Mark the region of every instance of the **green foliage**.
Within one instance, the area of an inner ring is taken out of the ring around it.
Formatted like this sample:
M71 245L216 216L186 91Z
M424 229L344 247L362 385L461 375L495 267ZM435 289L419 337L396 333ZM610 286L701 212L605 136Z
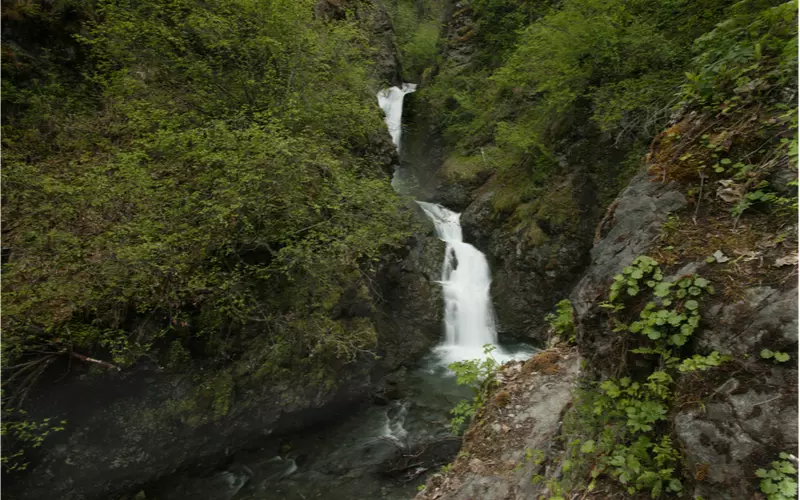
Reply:
M394 32L397 39L404 79L408 81L419 81L425 71L435 65L439 48L438 46L440 30L444 8L444 3L440 0L436 0L428 2L419 2L412 0L397 0L393 9L393 16Z
M765 348L760 351L760 357L764 359L772 359L778 363L782 363L786 362L790 360L790 355L787 353L779 351L774 351Z
M707 33L699 37L694 43L694 50L697 55L692 64L696 71L686 74L687 82L682 87L683 99L710 105L718 105L734 94L734 89L746 89L751 86L755 89L771 81L788 86L796 86L797 62L797 16L798 4L795 0L781 3L771 2L743 1L736 3L729 18ZM726 102L726 107L736 106L735 101Z
M475 27L474 44L481 49L478 54L479 62L490 66L499 65L515 47L518 41L520 30L546 12L553 2L549 1L519 0L473 0L470 5L473 10L475 19Z
M655 300L645 304L639 315L640 319L627 325L619 324L618 329L626 329L632 333L640 334L655 342L657 348L668 349L685 345L690 337L699 326L700 316L698 300L703 293L713 294L714 290L707 279L692 275L681 277L673 282L664 281L664 274L655 260L646 256L639 256L632 265L624 268L623 273L616 275L610 288L609 301L614 306L615 312L624 309L620 293L624 288L626 297L636 296L646 287L651 289Z
M465 44L475 51L465 64L461 58L441 65L431 85L422 86L418 95L434 123L441 124L447 145L469 155L491 150L487 164L502 174L495 181L496 212L510 212L530 199L527 194L562 176L569 165L585 165L603 194L597 199L604 208L639 168L648 144L682 99L692 107L709 98L726 114L750 99L778 99L781 89L796 86L796 5L792 2L715 0L708 2L673 0L660 2L609 0L570 0L555 3L520 0L476 0L457 14L460 36L451 35L448 41L457 47ZM748 183L747 195L736 209L738 213L752 206L773 205L791 209L797 201L782 198L755 182ZM697 98L689 96L689 88L697 87L690 75L702 75ZM616 152L614 159L596 153L611 150ZM794 116L789 103L786 116ZM624 154L627 160L621 163L618 154ZM758 180L770 177L765 172Z
M0 431L3 441L3 453L0 461L4 470L8 472L18 472L26 470L28 465L27 456L32 450L40 447L51 433L63 431L67 422L63 419L57 423L53 422L51 418L46 418L39 420L30 419L24 410L3 408L3 416Z
M715 28L697 39L694 44L695 57L688 72L680 94L685 104L726 115L732 115L754 109L765 109L770 116L762 118L758 129L749 133L768 138L757 150L741 156L729 156L729 145L716 134L705 134L701 139L711 155L710 161L697 165L701 169L709 167L722 176L720 198L731 204L730 210L737 223L742 214L754 207L765 207L788 213L795 213L797 209L797 195L783 196L769 182L777 165L796 164L797 103L782 97L783 89L797 88L797 1L777 2L742 1L731 7L731 16ZM685 154L680 160L688 160L691 154Z
M682 372L705 371L719 366L723 363L732 359L730 356L721 355L718 351L713 351L708 356L704 356L696 354L689 358L683 360L678 366L678 370Z
M669 284L664 284L660 283L663 278L663 274L656 261L648 256L640 256L635 259L631 265L624 268L622 274L616 275L610 289L609 298L609 302L613 303L618 300L620 295L623 291L629 296L637 296L641 289L642 283L646 283L649 288L655 288L654 294L658 297L662 297L668 294Z
M51 24L54 31L70 29L60 42L81 55L73 61L54 57L33 75L4 62L3 97L4 195L3 208L12 225L4 229L4 247L10 249L9 263L4 265L3 360L90 350L123 366L147 354L178 364L187 361L186 354L220 363L236 360L236 376L304 373L314 381L373 349L377 337L369 318L344 318L340 302L353 299L373 303L365 282L378 260L405 241L414 229L411 214L393 192L384 174L386 130L375 103L368 32L349 14L339 21L315 18L313 0L240 1L150 0L142 2L67 3L78 11L79 26ZM167 346L173 354L147 352ZM39 18L21 20L37 27Z
M659 357L659 363L648 373L640 367L634 374L597 382L585 380L577 395L574 409L565 419L565 435L571 472L565 476L564 484L585 485L586 475L590 478L586 487L593 489L600 476L612 477L631 494L645 490L654 498L667 494L679 494L682 490L680 475L680 453L673 447L667 424L675 378L680 373L714 368L731 359L715 351L706 356L696 354L681 360L681 351L701 323L700 307L703 296L715 292L709 280L696 275L685 275L668 282L658 262L649 256L639 256L619 274L615 276L609 290L609 301L601 305L608 311L615 331L633 334L641 342L631 353ZM638 318L628 324L622 320L631 317Z
M766 496L767 500L789 500L797 498L798 483L797 482L797 470L793 464L789 460L790 457L788 453L782 452L779 454L780 460L771 462L771 469L758 468L754 474L761 479L760 484L760 489Z
M597 479L606 475L616 480L631 494L640 491L648 491L654 499L665 493L677 493L683 489L679 477L679 465L680 455L673 445L669 436L661 433L658 429L666 420L671 391L672 378L665 371L656 371L649 376L645 382L639 383L628 378L610 379L595 387L588 387L577 394L575 409L565 419L565 429L569 435L595 436L589 439L583 438L574 439L568 446L569 473L565 478L565 488L571 480L583 481L584 476L589 475L588 490L594 489Z
M451 429L454 434L458 434L462 428L485 404L487 391L494 382L494 374L499 366L498 362L490 355L496 348L488 343L483 347L485 357L481 359L467 360L452 363L447 367L455 373L457 384L470 386L475 394L472 400L462 400L449 412L454 416L451 420Z
M559 336L573 343L575 339L574 310L571 303L568 299L563 299L556 304L556 313L546 315L545 319Z

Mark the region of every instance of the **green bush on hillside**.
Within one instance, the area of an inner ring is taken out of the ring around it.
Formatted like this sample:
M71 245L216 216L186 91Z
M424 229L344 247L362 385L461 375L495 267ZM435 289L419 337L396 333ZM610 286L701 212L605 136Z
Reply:
M150 349L177 340L192 345L193 356L223 361L248 350L260 365L248 365L254 374L302 364L330 369L375 345L374 328L340 316L338 304L348 289L370 303L361 272L409 235L413 223L388 184L373 145L386 140L385 126L373 98L377 84L368 77L370 51L365 30L352 19L336 21L315 18L313 0L235 1L72 2L67 7L82 23L45 55L19 50L16 65L4 62L4 212L10 223L4 229L4 244L11 252L4 270L4 360L96 351L120 364L130 363ZM15 33L42 29L41 12L20 14ZM51 55L70 51L83 54L69 66ZM42 64L37 74L22 70Z

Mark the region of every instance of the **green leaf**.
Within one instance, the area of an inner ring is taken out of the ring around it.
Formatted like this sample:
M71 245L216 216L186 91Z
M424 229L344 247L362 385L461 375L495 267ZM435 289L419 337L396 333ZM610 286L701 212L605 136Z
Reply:
M638 474L641 470L641 464L639 460L634 456L632 455L628 455L626 462L629 469L633 471Z
M687 309L691 311L698 309L699 305L698 301L692 300L688 300L685 304L686 309Z
M779 352L774 352L774 359L779 362L784 362L789 361L790 357L790 355L786 353L777 351Z
M655 286L654 292L653 292L656 297L665 297L669 295L672 284L666 282L662 282Z
M686 339L683 335L674 334L670 336L670 339L673 344L677 346L681 346L685 344L686 343Z
M645 334L652 340L656 340L662 337L662 333L656 329L651 327L647 327L645 330Z
M581 444L580 450L581 452L586 454L594 452L595 448L595 441L593 440L588 440Z
M763 479L760 484L762 493L773 494L778 492L778 486L772 481L768 479Z
M780 483L779 487L781 494L785 496L788 499L797 498L798 486L797 482L790 478L784 478Z
M760 354L761 358L768 359L773 357L774 355L773 351L770 350L765 348L761 350Z

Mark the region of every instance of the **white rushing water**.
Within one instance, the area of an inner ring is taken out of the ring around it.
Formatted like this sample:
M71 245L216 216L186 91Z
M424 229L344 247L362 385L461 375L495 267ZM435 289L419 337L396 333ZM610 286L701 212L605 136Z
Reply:
M497 346L497 335L494 318L494 313L490 297L491 276L487 260L484 254L463 240L459 214L437 204L417 201L426 214L434 223L438 237L447 244L442 269L441 281L445 303L445 342L436 349L445 362L480 358L484 357L483 349L486 344ZM505 357L503 352L494 352Z
M379 91L377 95L378 102L385 115L385 120L393 142L399 151L401 142L403 101L406 94L414 92L417 86L416 84L405 83L400 87L393 87Z
M438 204L416 201L434 224L438 237L446 243L441 281L445 303L445 341L434 350L445 364L463 360L484 358L484 345L495 346L492 356L500 362L515 358L523 359L530 355L528 351L512 355L505 352L498 346L493 307L490 298L491 276L486 256L473 246L463 241L460 215ZM416 90L416 84L403 84L401 88L393 87L380 91L377 96L379 104L385 115L385 121L395 144L400 150L403 99L405 95Z

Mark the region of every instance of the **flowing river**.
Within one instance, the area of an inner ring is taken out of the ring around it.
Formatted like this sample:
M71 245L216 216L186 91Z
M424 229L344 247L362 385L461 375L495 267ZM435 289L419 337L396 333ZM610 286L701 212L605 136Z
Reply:
M437 204L417 201L423 212L434 224L437 236L447 244L442 260L441 284L445 303L444 338L418 365L401 370L397 387L402 398L383 404L369 404L357 409L336 424L286 437L279 444L236 454L228 467L211 474L185 474L162 481L155 492L148 491L148 500L252 500L275 499L295 500L324 499L329 500L374 499L401 500L411 498L430 470L412 463L394 463L398 456L439 453L442 457L454 456L461 441L451 435L448 413L459 400L472 397L471 388L456 385L454 373L447 368L451 362L484 357L484 345L494 346L492 356L499 361L528 358L532 351L528 346L499 346L490 296L491 274L485 255L463 240L459 214ZM413 83L380 91L377 97L393 142L399 149L401 145L403 98L417 88ZM399 194L412 195L414 181L398 166L391 184Z

